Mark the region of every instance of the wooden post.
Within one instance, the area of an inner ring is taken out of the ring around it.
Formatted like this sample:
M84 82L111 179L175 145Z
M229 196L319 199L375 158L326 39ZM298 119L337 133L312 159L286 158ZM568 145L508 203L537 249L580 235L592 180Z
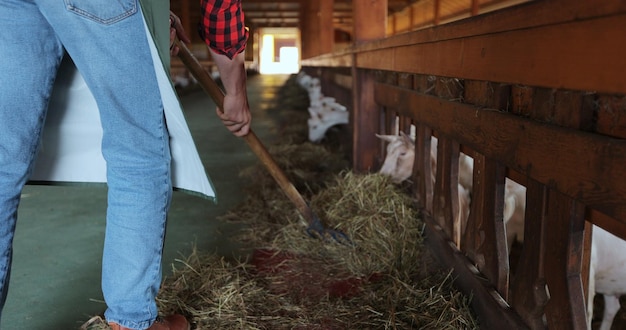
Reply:
M353 100L354 108L351 114L351 120L353 127L353 171L358 172L365 172L373 170L378 166L376 162L377 140L375 136L379 128L379 112L374 100L374 91L375 77L373 71L358 69L358 57L353 60L352 74L353 78ZM352 6L354 21L354 31L355 43L382 38L386 36L388 0L353 0Z
M552 243L546 246L545 261L545 277L550 296L545 309L548 329L587 329L586 303L581 272L583 260L584 236L585 225L584 212L585 206L571 198L559 192L552 190L548 190L548 203L549 207L546 211L546 217L544 221L548 222L545 233Z
M353 0L352 10L353 10L354 30L354 34L356 42L363 41L367 41L385 37L387 24L388 0Z
M302 50L302 58L305 59L332 52L334 47L333 8L334 0L318 0L316 1L304 1L300 2L301 6L300 17L300 23Z
M472 0L471 3L471 12L470 10L471 16L475 16L478 15L480 7L480 5L479 0Z
M514 309L531 329L546 329L546 324L543 318L545 307L549 299L549 294L546 289L546 282L545 273L546 247L549 243L550 238L546 234L549 223L545 218L547 203L547 187L533 180L527 180L527 195L524 230L524 237L531 241L522 250L516 273L511 280L512 293L510 301Z

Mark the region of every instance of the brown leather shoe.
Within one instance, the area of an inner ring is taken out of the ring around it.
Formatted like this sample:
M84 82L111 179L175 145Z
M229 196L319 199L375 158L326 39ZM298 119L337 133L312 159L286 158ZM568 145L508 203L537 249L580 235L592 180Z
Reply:
M146 330L190 330L190 325L184 316L177 314L176 314L163 318L159 318ZM131 330L121 326L111 321L109 324L112 330Z

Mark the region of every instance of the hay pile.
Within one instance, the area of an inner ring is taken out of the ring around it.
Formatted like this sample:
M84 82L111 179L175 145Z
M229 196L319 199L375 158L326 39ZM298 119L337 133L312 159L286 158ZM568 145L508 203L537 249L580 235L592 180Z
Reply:
M244 236L258 247L247 261L229 261L214 255L197 252L176 266L173 276L165 281L159 299L161 310L165 312L181 312L187 315L197 329L423 329L474 329L479 328L468 307L468 299L450 288L450 279L446 273L437 272L422 244L421 232L423 224L418 219L409 199L384 177L377 175L355 175L348 171L336 177L334 184L314 196L312 205L327 227L341 230L351 239L352 245L310 238L306 233L297 215L286 207L279 221L286 222L273 225L274 240L264 241L269 235L263 228L266 224L260 221L248 223ZM242 222L252 210L239 209ZM255 235L260 229L263 233L262 238Z
M350 241L311 238L306 231L306 224L295 208L261 165L244 170L241 175L254 178L243 203L223 216L220 220L241 223L243 230L234 238L252 249L246 260L229 260L214 254L196 251L173 266L173 275L165 279L157 301L162 314L183 313L193 324L194 329L477 329L478 325L469 308L469 299L452 288L450 274L437 268L422 243L423 222L419 219L410 196L386 177L378 174L361 175L349 172L345 156L332 153L322 145L314 145L307 142L305 130L297 133L305 136L281 139L283 144L268 148L276 161L310 205L326 228L343 232ZM291 79L284 85L294 90L295 80Z

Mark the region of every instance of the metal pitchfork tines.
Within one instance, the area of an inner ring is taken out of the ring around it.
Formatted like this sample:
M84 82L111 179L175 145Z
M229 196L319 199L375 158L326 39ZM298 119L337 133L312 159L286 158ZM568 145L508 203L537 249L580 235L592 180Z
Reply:
M324 239L329 237L343 244L352 244L347 235L340 231L325 228L317 215L311 209L308 204L276 163L254 132L251 129L248 134L243 137L249 146L269 172L278 184L282 190L293 203L303 217L307 220L308 226L306 231L309 236ZM176 40L176 44L180 50L178 55L186 67L197 80L202 87L211 97L219 108L223 110L224 93L216 83L189 50L184 43Z

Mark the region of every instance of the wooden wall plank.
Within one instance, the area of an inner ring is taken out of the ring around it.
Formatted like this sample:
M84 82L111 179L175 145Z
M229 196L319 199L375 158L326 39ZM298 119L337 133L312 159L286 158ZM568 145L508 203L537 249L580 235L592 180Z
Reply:
M626 3L621 0L605 0L601 2L585 0L553 0L547 1L533 1L503 10L480 15L457 22L389 37L358 45L353 51L359 53L377 49L392 48L423 43L427 43L499 33L516 30L523 30L552 25L618 15L626 14Z
M471 226L472 230L465 232L463 240L469 244L461 247L474 262L478 268L490 281L503 298L508 297L508 277L509 265L503 220L504 188L504 168L493 161L480 154L474 154L473 188L470 214L467 228Z
M521 254L516 273L511 276L511 304L516 311L532 329L545 329L546 325L543 319L544 309L549 299L549 295L546 289L546 281L544 271L545 253L546 246L552 241L546 235L547 222L543 220L547 201L547 187L533 180L528 180L526 184L527 190L527 205L525 214L524 237L533 244L525 244Z
M348 49L330 54L325 54L313 59L303 61L302 65L323 66L332 66L337 65L342 61L334 62L337 57L379 49L391 49L404 46L422 43L428 43L498 33L515 30L521 30L582 20L618 15L626 13L626 4L623 0L586 1L552 0L550 1L533 1L503 10L480 15L460 21L435 27L392 36L382 39L372 38L370 42L357 44ZM343 63L349 67L348 62ZM422 0L419 4L425 3Z
M435 169L432 165L431 156L431 147L432 131L424 125L418 123L416 124L415 151L415 158L413 170L413 174L414 184L416 187L417 202L420 208L424 208L429 215L433 215L433 193L434 189L432 179L431 181L432 174Z
M459 145L445 136L438 136L436 180L434 190L434 195L439 197L433 199L433 217L444 230L444 232L458 244L456 238L458 234L454 228L453 222L454 216L458 210L458 169Z
M353 170L356 172L369 172L379 168L381 164L377 160L377 146L379 142L374 133L379 132L380 122L380 107L373 101L375 78L372 72L365 70L355 70L353 74L354 89L353 87L353 103L354 107L350 114L352 128L353 146Z
M586 21L581 21L487 35L429 43L420 43L394 48L392 52L387 48L356 53L356 62L359 67L373 69L423 74L515 84L587 91L591 90L612 93L626 93L626 80L623 75L626 70L626 44L616 44L626 30L626 14Z
M577 329L583 330L587 328L586 305L583 282L581 275L582 265L582 255L585 232L584 205L576 202L572 199L554 190L548 190L548 205L544 221L546 225L546 236L550 238L550 244L546 245L545 264L545 276L550 296L546 306L547 326L551 329L562 329L566 330Z

